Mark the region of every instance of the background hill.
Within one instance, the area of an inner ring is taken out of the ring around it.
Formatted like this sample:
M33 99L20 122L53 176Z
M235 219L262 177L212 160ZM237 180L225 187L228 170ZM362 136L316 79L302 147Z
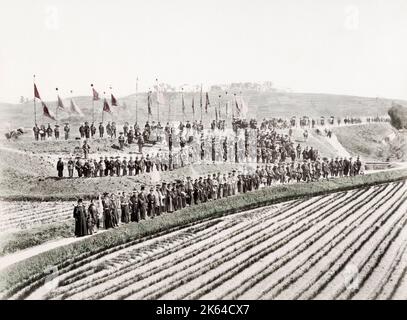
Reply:
M286 117L307 115L312 117L331 116L343 117L348 116L375 116L387 115L387 111L391 106L393 100L341 95L310 93L295 93L268 91L245 90L241 93L248 106L248 115L258 119L274 117ZM33 110L33 101L20 104L12 104L0 103L1 130L18 127L26 127L31 129L34 121ZM104 117L105 121L116 121L120 123L127 121L134 123L136 119L136 95L134 94L125 97L117 98L121 107L112 107L112 115L105 113ZM168 92L163 94L166 101L165 105L160 107L160 119L161 123L182 119L181 98L181 92ZM69 113L59 111L58 116L59 122L70 121L74 125L86 121L92 121L92 100L90 96L79 96L73 98L85 115L84 119L76 116L69 118ZM219 94L221 94L221 113L224 118L226 100L233 101L233 94L229 94L227 99L224 91L210 91L209 96L211 105L208 109L208 115L203 110L203 121L208 122L215 118L213 107L219 103ZM193 115L191 105L193 96L195 100L195 118L200 120L199 93L185 92L184 96L186 112L185 119L192 119ZM147 93L138 93L138 116L139 122L145 122L147 118ZM37 101L37 117L38 123L51 123L54 121L43 117L41 105ZM102 101L96 101L95 106L95 122L102 121ZM153 94L152 120L157 120L157 108L155 94ZM55 114L56 101L47 101L47 105ZM69 109L69 99L64 99L65 107ZM396 101L403 105L407 105L407 101ZM229 108L229 117L231 114L231 102Z

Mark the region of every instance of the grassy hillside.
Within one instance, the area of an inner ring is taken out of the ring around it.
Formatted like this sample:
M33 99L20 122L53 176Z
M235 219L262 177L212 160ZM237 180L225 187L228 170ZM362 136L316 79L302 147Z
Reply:
M339 141L351 155L355 156L359 155L368 160L376 160L385 161L389 159L391 161L403 161L407 159L407 144L406 133L400 133L389 124L387 123L378 123L376 124L368 124L355 126L334 128L334 131Z

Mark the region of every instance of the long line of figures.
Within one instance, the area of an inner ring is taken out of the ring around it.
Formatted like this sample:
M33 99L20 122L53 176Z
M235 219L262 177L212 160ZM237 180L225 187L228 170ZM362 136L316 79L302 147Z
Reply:
M363 165L358 157L355 162L351 159L337 158L330 161L317 159L316 161L308 160L289 163L269 164L258 166L253 173L246 173L233 171L226 174L219 173L193 179L190 177L172 182L164 182L148 189L143 184L139 190L136 189L129 195L124 192L112 193L105 193L97 198L91 200L87 209L80 198L77 205L74 209L75 229L75 235L79 237L95 233L101 228L108 229L118 227L120 223L138 222L142 220L151 219L162 214L169 214L187 207L232 196L257 190L279 184L308 182L339 177L353 176L363 174Z
M253 119L248 120L235 118L232 122L232 127L235 131L238 128L264 129L272 127L276 129L288 129L292 127L309 128L314 128L315 126L336 125L344 125L365 123L390 122L390 117L367 117L364 119L357 117L346 117L342 119L333 117L328 118L322 117L316 119L305 116L298 119L295 116L290 119L277 118L265 119L261 121L260 126L257 125L257 120ZM113 139L118 137L117 133L118 131L116 122L109 122L105 125L102 121L97 125L93 122L85 122L80 125L78 130L80 137L85 139L110 137L109 138ZM124 137L137 141L138 137L142 136L146 141L153 132L163 130L169 132L173 126L168 121L164 128L160 122L151 121L147 121L143 129L137 122L132 126L127 122L123 125L122 130ZM36 123L33 130L35 140L46 140L54 137L58 140L60 137L60 124L55 124L53 129L48 122L47 128L44 124L38 126ZM195 120L191 121L184 122L180 121L177 127L180 131L189 130L201 133L204 129L202 121ZM210 124L210 129L226 130L226 120L213 120ZM65 141L69 139L71 134L71 128L69 123L65 123L63 129Z

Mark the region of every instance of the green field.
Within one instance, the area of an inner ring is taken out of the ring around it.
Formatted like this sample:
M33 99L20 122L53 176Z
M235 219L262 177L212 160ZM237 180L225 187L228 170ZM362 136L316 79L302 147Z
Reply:
M223 199L216 201L216 205L210 202L187 208L171 214L166 214L151 220L144 221L140 223L131 223L114 230L110 230L92 237L66 246L51 250L15 264L3 270L0 276L0 291L7 297L21 288L29 286L38 286L43 284L46 267L52 265L56 266L61 269L71 265L79 265L89 257L95 257L98 253L110 248L114 251L130 245L144 237L169 232L206 219L213 219L222 216L294 199L310 197L335 192L343 191L375 185L383 183L403 180L407 179L407 172L403 170L384 172L363 176L340 178L328 181L277 186L273 188L264 189L254 192Z

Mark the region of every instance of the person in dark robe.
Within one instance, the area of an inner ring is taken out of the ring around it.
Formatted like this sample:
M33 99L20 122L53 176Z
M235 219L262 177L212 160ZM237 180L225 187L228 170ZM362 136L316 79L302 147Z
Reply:
M126 195L125 192L123 192L120 198L121 208L121 222L124 223L129 223L130 219L129 214L129 200Z
M88 234L87 219L87 213L82 201L82 199L79 199L77 204L74 209L73 216L75 220L75 236L78 237L84 236Z
M88 233L91 234L92 234L97 231L98 219L98 213L95 203L94 205L94 200L92 199L90 204L88 208Z
M62 178L63 177L64 163L62 160L62 158L59 158L58 162L57 163L58 178Z
M156 198L154 193L154 189L152 188L150 188L150 192L147 196L147 216L151 218L154 218L155 214Z
M146 211L147 201L145 193L145 186L141 186L140 193L139 191L138 198L138 206L140 213L140 219L145 220L146 218Z
M140 217L138 205L138 198L136 188L133 192L133 194L130 198L129 203L130 203L131 219L132 222L138 222L140 221Z
M167 203L167 212L170 213L171 213L175 211L173 196L173 191L170 185L171 184L168 184L167 191L166 199Z
M107 193L106 193L103 198L102 202L104 213L104 221L105 229L109 229L114 227L113 219L112 215L112 207L111 209L112 203L111 205L112 202Z

